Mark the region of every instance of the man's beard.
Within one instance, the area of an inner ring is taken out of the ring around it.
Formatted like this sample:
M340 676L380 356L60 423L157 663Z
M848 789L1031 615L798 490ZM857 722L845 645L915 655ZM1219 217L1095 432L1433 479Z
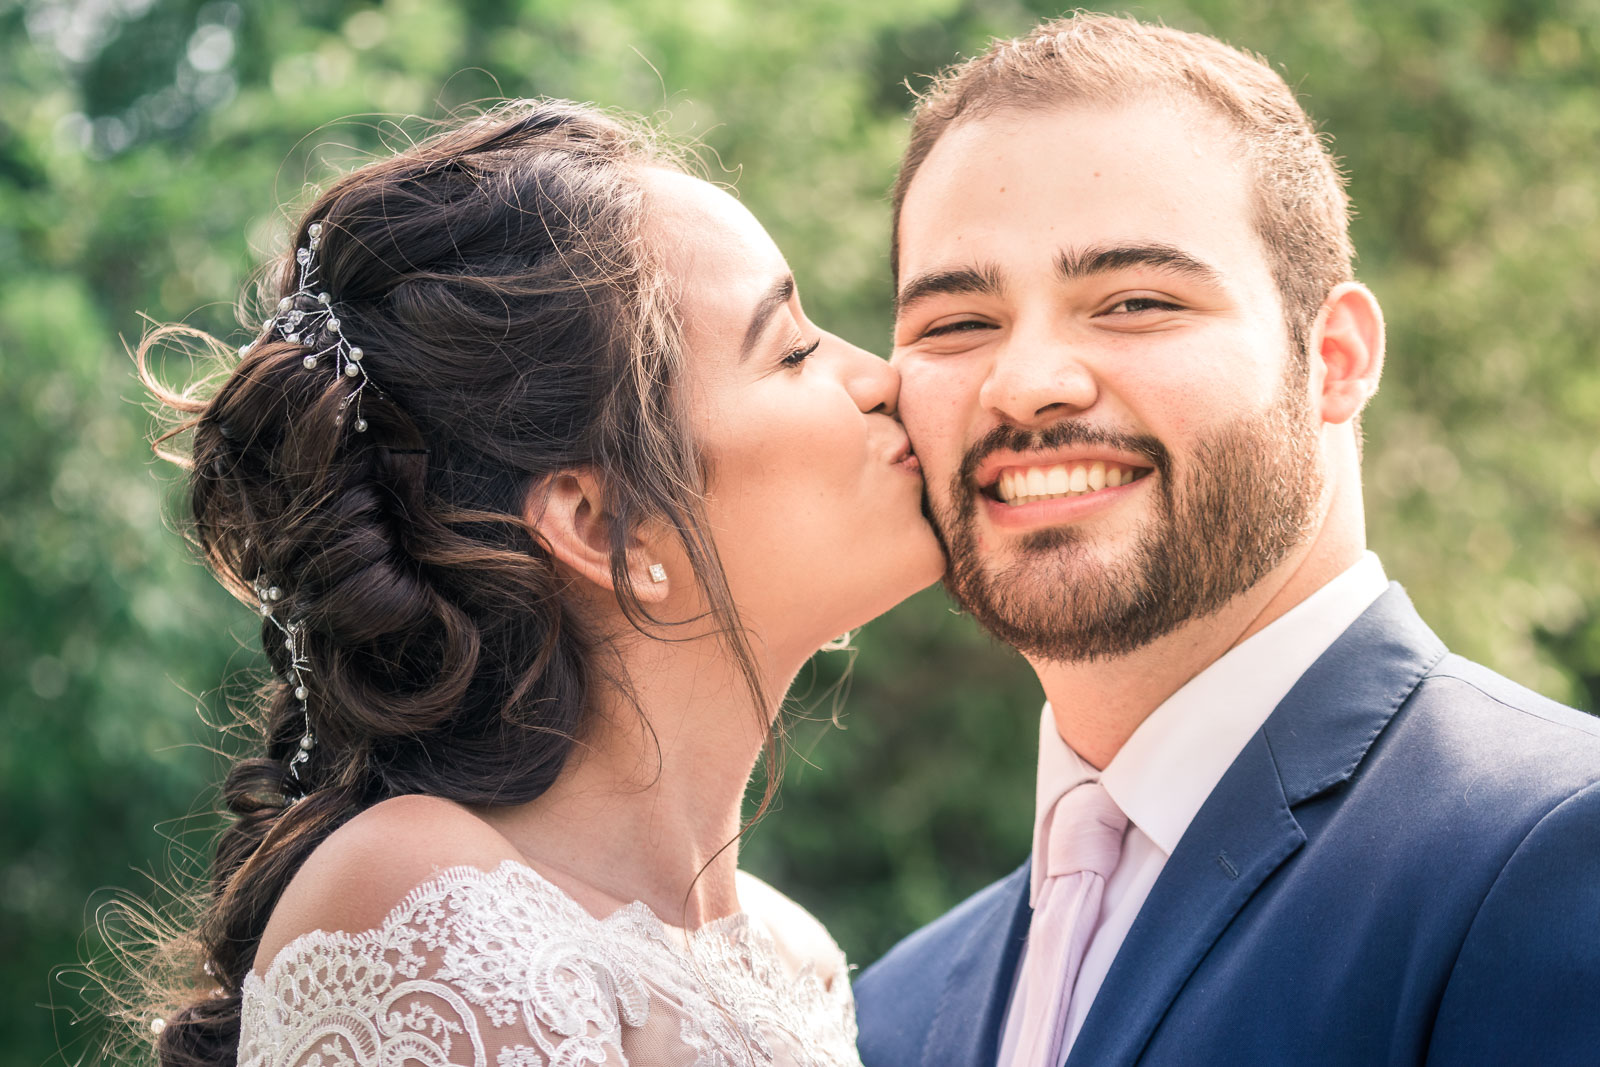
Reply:
M1170 453L1153 437L1106 432L1069 420L1034 433L1001 426L970 448L950 490L952 505L929 508L952 563L944 584L987 631L1032 658L1065 663L1128 654L1196 619L1214 613L1265 576L1308 538L1323 485L1316 430L1303 396L1303 376L1291 372L1280 397L1265 414L1243 417L1198 443L1182 484L1175 483ZM1084 530L1074 526L1049 528L1018 538L1015 560L992 572L977 544L978 495L971 478L982 458L1000 447L1021 452L1073 446L1101 446L1147 458L1154 471L1158 514L1138 530L1123 557L1102 565L1090 549Z

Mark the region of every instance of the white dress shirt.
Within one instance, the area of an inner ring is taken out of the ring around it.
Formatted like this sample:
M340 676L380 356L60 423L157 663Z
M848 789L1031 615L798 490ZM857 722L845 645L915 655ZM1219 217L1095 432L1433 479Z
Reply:
M1069 1006L1064 1050L1069 1052L1095 997L1136 916L1182 835L1238 754L1306 670L1388 587L1379 558L1369 551L1355 564L1207 667L1150 713L1101 773L1081 758L1060 738L1049 704L1042 711L1030 905L1037 898L1044 876L1040 856L1043 820L1061 796L1080 783L1097 778L1130 821L1121 858L1105 887L1098 925L1083 960ZM1020 1016L1008 1012L998 1064L1007 1067L1015 1053Z

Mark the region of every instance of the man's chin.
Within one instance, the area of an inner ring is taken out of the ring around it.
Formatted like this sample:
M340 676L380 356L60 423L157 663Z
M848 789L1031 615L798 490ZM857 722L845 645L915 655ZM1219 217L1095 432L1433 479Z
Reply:
M1127 654L1161 634L1155 633L1136 559L1108 559L1071 536L1072 531L1044 530L1030 536L1034 541L1001 559L988 558L982 567L970 567L971 554L953 556L958 562L945 576L946 589L988 633L1032 659L1059 661L1091 660Z
M1084 583L1092 584L1109 574L1134 572L1138 567L1141 538L1137 533L1118 536L1108 531L1097 530L1092 534L1080 525L1040 527L1025 533L986 537L990 547L983 552L980 567L987 585L1025 586L1031 584L1053 588L1066 597ZM963 559L973 559L977 553L969 551L961 553Z
M998 604L991 600L979 601L952 589L952 595L965 604L977 623L994 638L1014 648L1029 660L1070 663L1112 659L1130 654L1162 635L1143 632L1137 609L1126 603L1105 606L1102 610L1089 614L1062 611L1059 605L1012 603Z

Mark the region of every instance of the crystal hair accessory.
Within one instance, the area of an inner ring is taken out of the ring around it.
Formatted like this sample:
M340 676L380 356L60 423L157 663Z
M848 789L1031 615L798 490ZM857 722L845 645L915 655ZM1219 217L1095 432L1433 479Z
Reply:
M365 367L363 349L351 344L345 337L330 294L320 288L318 251L321 245L324 228L323 222L313 222L307 227L308 243L295 251L298 279L295 292L281 299L274 314L262 324L268 335L274 331L285 341L313 349L301 358L306 370L315 370L325 358L331 361L336 376L359 381L351 392L342 399L336 422L343 423L345 409L353 404L356 408L352 427L358 432L364 432L368 426L360 411L360 397L370 380ZM253 346L248 344L240 350L242 356Z
M305 677L311 670L304 652L304 620L295 619L285 623L276 617L276 605L283 600L283 591L262 577L254 584L261 616L271 622L284 636L284 646L290 657L286 680L293 686L293 696L300 704L305 729L287 769L296 782L301 782L300 767L309 762L316 743L309 714L308 700L309 692Z

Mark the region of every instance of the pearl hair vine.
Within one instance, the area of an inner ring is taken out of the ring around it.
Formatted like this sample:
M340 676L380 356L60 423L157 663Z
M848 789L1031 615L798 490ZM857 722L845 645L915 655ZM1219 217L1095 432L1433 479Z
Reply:
M355 387L340 400L336 424L344 423L346 410L354 405L353 429L360 434L369 428L360 408L361 395L371 381L364 362L365 353L345 336L333 296L321 286L319 253L325 230L323 221L309 223L306 243L295 250L296 289L279 300L275 312L262 323L263 337L276 337L309 350L300 359L305 370L314 371L326 361L331 363L336 379L353 381ZM303 732L288 763L288 772L306 795L302 770L310 761L317 742L309 712L309 687L306 680L311 671L304 644L306 631L303 616L284 621L276 614L285 591L262 575L254 584L260 615L281 633L289 664L283 680L290 685L302 715ZM391 451L427 455L427 449L400 449ZM257 342L250 342L240 348L240 356L247 355Z
M285 680L292 685L294 698L299 702L303 721L303 733L287 767L295 782L303 784L299 768L309 762L316 742L309 713L309 688L306 684L306 675L311 674L309 660L305 657L304 642L305 629L303 619L292 619L286 623L276 617L276 605L283 600L283 590L262 577L255 582L255 590L259 603L258 612L282 633L289 662Z
M263 322L262 328L269 336L274 330L284 341L312 348L301 360L304 369L315 370L325 358L331 360L336 377L359 380L354 389L341 400L336 423L343 423L345 409L353 404L356 410L352 425L357 432L363 432L369 427L360 410L360 396L370 381L365 365L363 349L350 343L345 336L330 293L321 288L318 255L324 232L323 222L313 222L307 227L308 243L296 249L297 289L279 301L275 313ZM241 356L249 353L255 342L240 347Z

